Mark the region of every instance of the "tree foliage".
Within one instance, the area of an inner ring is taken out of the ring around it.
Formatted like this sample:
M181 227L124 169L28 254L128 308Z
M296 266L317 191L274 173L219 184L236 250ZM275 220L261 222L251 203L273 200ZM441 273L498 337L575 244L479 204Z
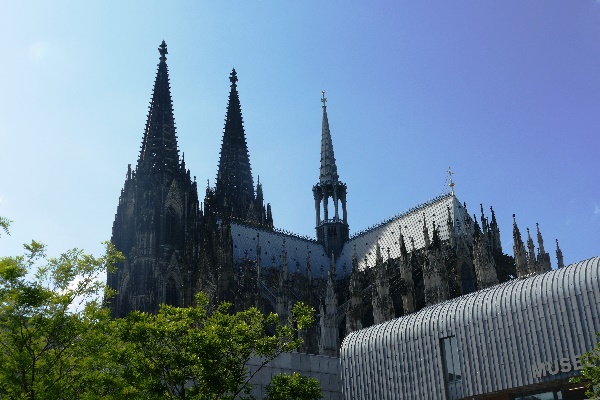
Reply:
M590 351L581 356L582 370L581 375L571 379L572 382L579 383L585 383L588 385L586 393L586 396L591 399L596 399L600 398L600 342L597 342L595 347ZM600 333L598 333L596 337L600 338Z
M70 250L57 258L47 258L44 245L32 240L22 256L0 258L0 399L185 399L251 399L249 381L253 376L245 365L250 358L257 357L262 361L261 368L283 352L296 350L302 343L297 332L314 322L314 310L301 303L295 304L287 324L281 325L276 314L265 315L255 308L235 313L230 312L231 304L223 303L210 313L207 298L198 293L195 306L180 308L163 305L157 314L133 312L123 319L113 319L100 297L109 298L105 284L98 277L124 259L109 242L104 257L95 257L77 249ZM293 374L291 381L279 377L271 383L272 393L300 393L294 399L316 399L318 383ZM11 221L0 218L0 228L7 233Z
M10 234L9 229L10 223L13 222L7 219L8 218L2 217L0 215L0 230L4 231L5 234ZM1 237L1 233L0 235Z
M120 255L110 244L106 244L106 256L96 258L76 249L68 251L57 258L47 258L43 244L33 241L25 246L25 254L21 256L0 258L0 398L78 398L85 383L91 383L87 373L89 369L89 358L86 353L96 331L95 326L108 318L108 314L94 297L101 294L103 284L98 281L98 274L120 260Z
M278 316L274 314L265 315L255 308L235 313L229 313L230 303L222 303L212 314L207 312L207 298L202 294L197 294L195 307L179 308L163 304L157 314L133 312L126 317L117 321L117 332L125 346L120 361L125 367L126 380L146 398L166 399L171 398L206 399L222 399L249 398L251 376L245 364L251 357L260 357L264 365L283 352L295 350L303 343L296 332L311 323L313 310L298 302L294 307L288 325L278 325Z
M318 380L314 378L305 377L295 372L290 375L284 374L280 374L273 376L271 383L266 387L267 396L266 400L317 400L322 398L322 392Z

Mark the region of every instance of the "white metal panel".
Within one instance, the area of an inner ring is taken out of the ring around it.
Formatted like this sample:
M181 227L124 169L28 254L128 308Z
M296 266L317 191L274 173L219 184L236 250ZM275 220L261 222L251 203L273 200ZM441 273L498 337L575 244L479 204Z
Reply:
M563 357L581 354L595 344L595 331L600 328L600 256L587 261L525 279L516 280L432 306L405 317L353 333L343 341L341 357L344 391L349 399L445 398L440 343L441 338L454 335L458 346L462 379L462 390L465 397L572 376L574 371L535 378L531 368L541 362L554 362ZM369 386L379 385L377 389L363 390ZM365 350L372 354L364 358Z

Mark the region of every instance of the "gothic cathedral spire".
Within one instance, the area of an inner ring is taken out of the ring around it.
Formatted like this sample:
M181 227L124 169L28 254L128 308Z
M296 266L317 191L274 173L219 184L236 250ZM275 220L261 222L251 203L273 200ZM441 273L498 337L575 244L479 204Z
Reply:
M160 57L155 82L142 144L137 166L137 173L152 173L165 172L172 174L179 168L179 157L172 101L170 90L168 68L166 62L167 47L164 39L159 47Z
M326 91L322 91L322 97L321 102L323 103L322 110L323 110L322 123L321 151L320 168L320 173L319 182L321 186L330 185L336 185L339 181L333 147L331 135L329 127L326 105L327 100L324 96Z
M322 91L322 109L323 113L322 122L321 153L319 182L313 188L313 192L315 203L317 240L324 245L326 254L331 254L338 255L342 249L343 245L348 239L349 228L347 223L346 200L347 189L346 184L340 182L335 161L331 135L328 121L325 91ZM330 198L334 207L333 214L333 218L330 214L329 205ZM342 207L342 218L340 218L339 207L340 203Z
M237 74L234 68L230 76L231 87L227 109L215 190L215 203L219 208L218 212L223 216L245 220L249 217L255 201L254 187L244 127L239 96L237 88Z
M200 275L200 260L196 249L200 234L198 227L201 221L196 182L190 179L190 172L185 167L185 162L179 158L168 72L166 61L167 48L164 40L159 48L160 58L137 167L133 172L129 166L114 221L111 241L125 257L125 261L118 264L116 271L107 273L107 285L119 293L109 301L113 316L122 317L132 310L157 312L160 304L165 303L177 306L186 306L192 304L195 284Z

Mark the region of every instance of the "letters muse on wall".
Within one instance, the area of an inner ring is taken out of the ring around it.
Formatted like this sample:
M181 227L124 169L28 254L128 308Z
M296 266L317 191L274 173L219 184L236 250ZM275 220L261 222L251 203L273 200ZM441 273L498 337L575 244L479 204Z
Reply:
M580 371L583 367L581 360L581 355L573 355L569 357L565 357L551 361L538 362L533 364L531 371L534 378L540 378L548 375L555 375L559 373L567 373L573 371Z

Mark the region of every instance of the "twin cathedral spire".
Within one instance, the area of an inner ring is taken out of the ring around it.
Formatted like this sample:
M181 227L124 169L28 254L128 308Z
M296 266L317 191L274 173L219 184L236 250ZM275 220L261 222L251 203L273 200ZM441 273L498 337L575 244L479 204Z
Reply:
M226 281L229 277L220 274L222 254L232 245L226 243L231 233L222 231L228 222L242 224L273 232L273 220L270 203L265 205L261 181L254 185L238 90L238 76L234 68L229 76L230 88L215 186L208 186L202 208L198 198L196 178L192 179L179 152L167 62L167 44L163 41L158 49L160 56L139 155L136 168L128 167L125 184L121 193L113 227L112 242L127 257L116 272L108 274L107 283L120 293L111 303L115 315L121 316L132 310L156 311L161 303L183 306L192 304L195 291L214 291L217 298L225 298L218 293L228 291ZM346 187L338 179L326 111L325 99L323 95L323 119L321 177L313 192L323 201L324 217L317 221L317 231L327 253L337 254L348 236L345 203ZM329 215L327 203L332 198L335 210ZM343 218L339 217L338 206L341 201Z
M149 108L148 116L137 166L137 170L143 170L154 173L163 172L172 173L179 168L179 155L171 94L170 89L168 69L166 62L167 47L164 40L159 48L160 56L152 97Z
M270 205L268 214L262 203L262 188L259 182L255 191L245 133L237 84L238 80L236 72L233 68L229 78L231 84L224 128L214 196L214 208L222 218L234 218L239 220L272 226L272 218L270 214Z

